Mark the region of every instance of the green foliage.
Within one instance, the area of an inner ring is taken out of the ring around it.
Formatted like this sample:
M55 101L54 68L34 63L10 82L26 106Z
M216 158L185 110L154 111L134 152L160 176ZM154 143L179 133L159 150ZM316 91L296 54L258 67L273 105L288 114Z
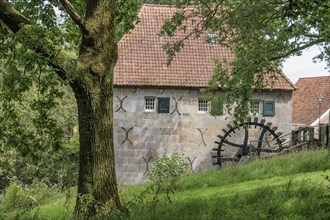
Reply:
M125 1L117 0L116 3L116 17L115 21L116 25L116 38L118 42L121 38L133 28L134 28L135 23L139 21L137 15L137 13L141 6L138 1L134 0L129 0Z
M222 219L265 219L329 219L330 212L329 205L329 182L324 177L329 176L329 170L323 171L330 167L328 150L318 150L310 152L302 152L295 154L291 154L266 160L254 161L247 165L230 167L219 170L215 170L186 177L180 178L178 189L171 199L175 205L160 205L151 210L149 205L153 198L152 194L145 195L143 199L136 202L131 208L130 217L119 213L111 214L111 219ZM32 210L26 212L24 216L32 216L36 219L71 219L75 200L72 196L66 197L66 193L60 193L49 194L49 203L43 203ZM135 198L143 191L150 187L150 183L145 185L133 186L124 186L123 191L127 200ZM69 205L66 212L64 207L66 198ZM159 196L166 196L166 192L162 191ZM103 218L110 219L109 215Z
M8 186L12 179L17 180L24 184L28 185L32 183L36 180L44 182L49 186L57 185L60 187L64 187L68 184L72 185L77 183L78 177L79 149L77 144L72 143L58 149L49 149L39 154L39 157L37 161L27 156L22 156L22 154L14 148L9 150L7 150L0 154L0 180L1 178L0 192Z
M57 184L62 185L71 178L73 182L76 182L78 165L78 144L69 143L64 146L65 129L77 125L77 117L76 106L73 96L67 88L61 85L61 83L39 56L23 47L14 38L6 52L11 52L15 49L19 54L14 53L1 60L0 79L1 83L0 98L0 122L2 126L0 128L0 176L1 180L0 191L7 187L10 181L14 178L25 184L30 184L35 179L43 180L49 183L49 185Z
M168 203L173 204L169 195L174 194L178 186L178 182L179 178L187 172L188 164L182 156L175 152L170 156L172 157L164 156L153 162L152 170L148 175L148 179L151 183L151 188L154 192L153 200L151 204L154 208L159 201L160 201L159 196L160 198L160 193L165 193L165 206L167 201Z
M0 191L6 187L12 178L16 178L24 184L30 184L34 178L46 181L51 185L56 184L64 185L72 177L71 181L76 182L77 178L78 160L78 143L71 142L64 145L64 130L68 127L73 127L76 123L77 118L75 110L75 104L66 90L54 84L54 87L48 91L34 85L28 90L18 96L13 95L13 92L0 94L4 99L0 102L3 106L0 110L0 119L1 123L0 134L0 176L1 180ZM59 91L64 98L62 100L57 98L54 90ZM4 86L9 88L10 82L5 79ZM12 85L12 89L15 93L15 89ZM21 84L19 83L12 83L15 85Z
M106 163L111 165L113 144L107 145L92 135L111 133L111 129L100 125L99 119L112 117L111 113L107 112L108 106L98 99L111 101L113 68L117 57L117 42L123 34L133 27L137 17L136 13L140 5L134 0L123 1L119 0L111 1L81 1L77 0L63 1L54 0L44 1L33 0L27 1L10 1L0 0L0 49L1 80L2 84L0 96L1 103L0 116L0 153L9 158L9 163L5 165L6 157L1 161L5 164L3 175L6 179L16 176L24 182L29 182L33 176L39 179L46 179L50 185L56 183L63 184L66 175L76 179L76 172L60 167L67 165L72 168L72 162L76 163L76 157L70 154L71 163L60 161L60 154L68 149L63 147L64 137L64 128L76 126L77 107L73 101L73 95L66 99L67 89L62 89L62 85L69 85L74 91L76 99L93 107L91 111L96 112L94 117L84 111L80 111L81 122L88 124L84 129L95 128L98 132L83 132L84 144L81 148L91 155L95 153L93 146L109 148L109 157ZM105 166L112 168L104 172L94 173L88 172L100 161L91 159L93 156L82 157L81 170L87 172L81 173L80 186L91 184L91 187L79 187L82 194L95 193L101 195L105 190L112 193L105 193L106 200L114 199L117 206L121 206L117 190L115 178L110 178L110 182L95 185L94 178L102 180L106 174L114 172L113 166ZM22 168L20 162L10 157L17 154L26 164L26 168ZM103 195L96 197L96 203L104 203ZM14 169L9 168L9 164L14 165ZM97 186L102 186L96 190L92 188ZM101 131L95 127L99 126Z
M225 196L215 193L207 197L203 197L198 194L193 197L178 200L175 206L170 207L157 207L154 213L137 212L133 219L218 219L307 219L327 219L329 216L329 210L324 206L320 198L325 192L322 186L303 181L292 183L287 188L288 183L276 188L268 186L252 189L246 192L233 192L231 195Z
M153 162L153 164L152 169L150 173L148 173L148 179L152 182L154 183L163 181L172 178L178 178L184 174L187 170L188 164L182 156L181 156L176 152L171 155L171 157L165 156L162 157Z
M22 187L18 182L14 181L9 186L6 190L3 197L0 201L0 219L34 219L38 213L31 213L30 211L38 206L49 202L53 195L57 193L57 189L53 188L48 188L45 184L34 182L29 186Z
M61 86L61 83L40 57L31 51L22 47L16 40L12 40L12 48L7 48L12 55L2 59L0 63L2 67L0 73L1 87L0 98L1 102L0 117L0 121L2 125L0 128L0 151L11 148L15 148L24 156L28 156L37 160L40 153L50 148L59 148L63 140L65 127L76 125L77 121L76 105L73 98L68 89ZM14 53L14 49L18 54Z
M63 141L64 131L68 126L72 127L77 124L77 108L70 90L61 86L69 83L75 77L79 77L74 69L80 48L81 34L78 27L72 20L62 5L58 0L50 1L31 1L25 2L13 0L12 5L29 19L32 25L23 29L16 33L10 33L1 21L1 31L0 75L1 87L0 98L1 102L0 115L0 148L10 148L14 147L21 152L24 156L28 155L38 160L39 154L50 147L59 148ZM137 1L130 0L128 1L115 1L116 19L116 35L118 40L129 30L133 27L137 19L136 15L140 5ZM64 50L69 59L60 64L67 67L72 73L68 74L68 82L61 81L55 73L56 69L49 66L49 57L45 57L39 50L51 50L56 52L53 57L60 57ZM78 14L84 17L86 13L86 1L75 1L70 1ZM56 42L59 46L57 47L51 42Z
M81 213L82 213L80 217L82 219L90 219L94 220L103 219L111 219L115 218L122 219L126 217L127 217L127 212L123 212L123 211L118 209L112 200L110 200L104 203L105 202L100 202L96 200L94 196L90 194L86 194L78 197L81 201ZM92 215L90 211L90 210L92 209L93 210Z
M273 158L268 160L256 160L246 165L237 167L235 166L230 166L222 168L220 172L217 170L212 170L195 176L191 176L188 178L182 178L179 184L181 189L199 189L205 187L218 187L243 182L258 180L265 180L272 178L274 175L278 177L292 175L307 172L314 172L320 170L327 170L330 166L329 155L330 155L328 150L319 150L317 151L306 151ZM203 182L198 180L203 179Z
M0 209L2 214L4 211L9 212L15 211L18 213L14 213L17 215L29 209L33 204L33 199L28 197L28 196L22 188L23 187L19 186L16 182L13 182L7 189L2 200L1 201L1 207ZM8 216L3 215L2 218L8 218Z
M330 2L321 0L313 1L297 0L299 1L263 0L257 0L253 1L241 0L236 1L224 0L198 1L185 0L177 1L176 5L181 8L192 5L196 6L175 14L171 19L164 24L162 34L171 36L177 31L187 29L187 24L194 20L197 25L192 31L186 33L187 38L199 37L207 31L216 34L216 42L231 49L235 57L229 60L216 60L215 73L206 90L207 96L221 96L223 102L235 106L234 117L240 121L244 121L248 113L248 107L252 93L266 87L272 89L278 71L282 61L293 55L299 55L305 49L317 44L322 50L317 58L325 60L330 67L329 58L330 26L326 19L329 15ZM184 45L184 39L172 44L168 44L164 47L168 54L170 60Z
M329 191L324 184L325 180L322 176L324 172L330 165L328 159L329 154L327 150L322 150L313 152L304 152L282 156L267 160L255 161L247 165L229 167L219 170L215 170L191 176L180 178L178 185L180 185L172 199L174 206L155 206L151 212L147 206L148 200L138 205L132 210L131 219L166 219L170 218L177 219L243 219L289 219L328 219L330 215L329 204L328 199ZM128 192L132 192L131 188Z
M188 164L182 156L175 152L170 157L164 156L160 158L153 162L151 171L147 175L149 181L144 190L135 196L127 204L126 202L126 207L130 209L134 209L134 207L138 207L141 203L145 203L147 199L151 196L152 200L149 205L150 209L154 209L159 203L163 199L164 203L163 205L167 206L168 204L172 205L171 194L175 194L178 187L178 181L183 175L187 173Z

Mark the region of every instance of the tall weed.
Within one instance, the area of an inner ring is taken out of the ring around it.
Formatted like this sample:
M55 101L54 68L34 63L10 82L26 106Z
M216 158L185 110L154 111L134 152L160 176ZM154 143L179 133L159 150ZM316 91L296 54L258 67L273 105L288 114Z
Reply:
M0 201L0 219L34 219L38 218L38 212L37 208L41 205L53 201L56 196L58 192L56 188L50 188L45 185L47 184L40 183L35 181L31 185L27 186L23 186L14 180L5 191L3 197ZM31 211L34 210L34 212Z

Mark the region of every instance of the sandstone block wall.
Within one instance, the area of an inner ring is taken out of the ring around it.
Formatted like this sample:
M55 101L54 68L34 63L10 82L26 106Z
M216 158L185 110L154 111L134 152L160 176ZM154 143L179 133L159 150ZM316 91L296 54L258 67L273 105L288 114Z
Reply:
M196 172L217 167L213 165L214 160L211 156L215 153L211 149L217 146L214 142L220 140L217 136L226 128L228 124L232 122L232 117L227 114L215 117L208 114L198 112L198 98L203 96L198 90L176 89L142 89L114 88L114 136L115 154L117 178L120 184L135 184L144 182L152 161L164 155L170 155L174 152L182 153L187 160L191 162L192 169ZM275 116L271 117L263 117L258 115L254 116L260 118L265 118L267 122L271 122L278 127L278 130L288 134L291 130L291 92L278 92L274 91L255 94L254 98L260 100L274 100L276 104ZM144 108L146 96L165 97L170 97L170 113L145 112ZM178 101L176 105L175 100Z

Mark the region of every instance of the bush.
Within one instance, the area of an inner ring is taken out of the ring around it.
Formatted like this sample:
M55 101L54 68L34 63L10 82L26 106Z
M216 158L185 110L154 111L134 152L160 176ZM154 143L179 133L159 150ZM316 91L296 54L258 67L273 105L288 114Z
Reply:
M14 212L18 215L20 213L25 211L30 208L33 204L34 200L28 196L26 192L23 189L17 182L13 182L6 190L2 200L1 201L0 205L0 209L2 217L4 217L4 213L9 213Z
M25 185L30 185L36 180L40 182L47 183L48 186L57 185L64 188L68 184L72 185L76 184L78 177L79 150L78 145L74 144L67 144L59 149L50 149L45 152L40 153L38 160L34 160L27 156L23 157L16 149L7 150L0 154L0 193L7 187L8 187L11 181L16 180Z
M155 205L159 201L158 197L161 192L165 192L166 196L165 198L165 202L168 201L171 205L172 203L170 198L170 194L175 194L173 193L177 190L177 186L179 178L180 177L187 172L188 164L182 156L175 152L171 157L165 156L159 159L154 162L151 171L148 175L148 180L152 183L151 187L154 191L155 194L153 198L152 205Z
M141 193L130 201L124 206L129 209L133 209L137 207L141 207L140 205L145 202L146 198L148 200L149 195L152 195L152 199L150 203L150 208L155 211L155 207L161 199L161 198L165 193L164 199L166 205L168 201L171 205L172 203L170 195L175 193L178 187L177 186L179 178L186 173L188 165L184 158L177 153L173 153L171 157L165 156L154 161L152 165L151 170L148 174L148 178L149 182ZM118 218L118 216L114 216L112 217Z
M13 181L5 191L3 197L0 201L0 219L35 219L38 214L38 210L36 210L33 213L32 210L43 204L45 204L53 200L58 191L57 187L50 188L45 184L38 182L34 182L28 186L23 186L16 181Z

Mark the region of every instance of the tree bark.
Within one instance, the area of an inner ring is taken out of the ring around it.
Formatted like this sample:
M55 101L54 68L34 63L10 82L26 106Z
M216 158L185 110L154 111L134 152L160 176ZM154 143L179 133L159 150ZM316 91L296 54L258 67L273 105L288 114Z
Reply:
M79 133L80 135L80 164L77 201L74 214L75 218L88 217L92 217L99 207L105 208L116 207L123 211L125 211L121 204L117 186L115 168L113 136L113 89L112 87L114 67L117 60L117 44L115 38L114 16L115 18L114 1L102 1L88 1L86 16L86 23L88 32L82 32L82 41L77 69L83 71L83 77L77 79L77 83L72 84L78 106Z
M107 205L117 207L122 210L125 210L121 205L117 187L115 171L112 121L112 84L104 78L98 85L93 85L87 84L83 87L74 88L75 95L78 105L80 144L80 165L78 187L78 193L74 215L78 220L82 217L90 217L101 206Z

